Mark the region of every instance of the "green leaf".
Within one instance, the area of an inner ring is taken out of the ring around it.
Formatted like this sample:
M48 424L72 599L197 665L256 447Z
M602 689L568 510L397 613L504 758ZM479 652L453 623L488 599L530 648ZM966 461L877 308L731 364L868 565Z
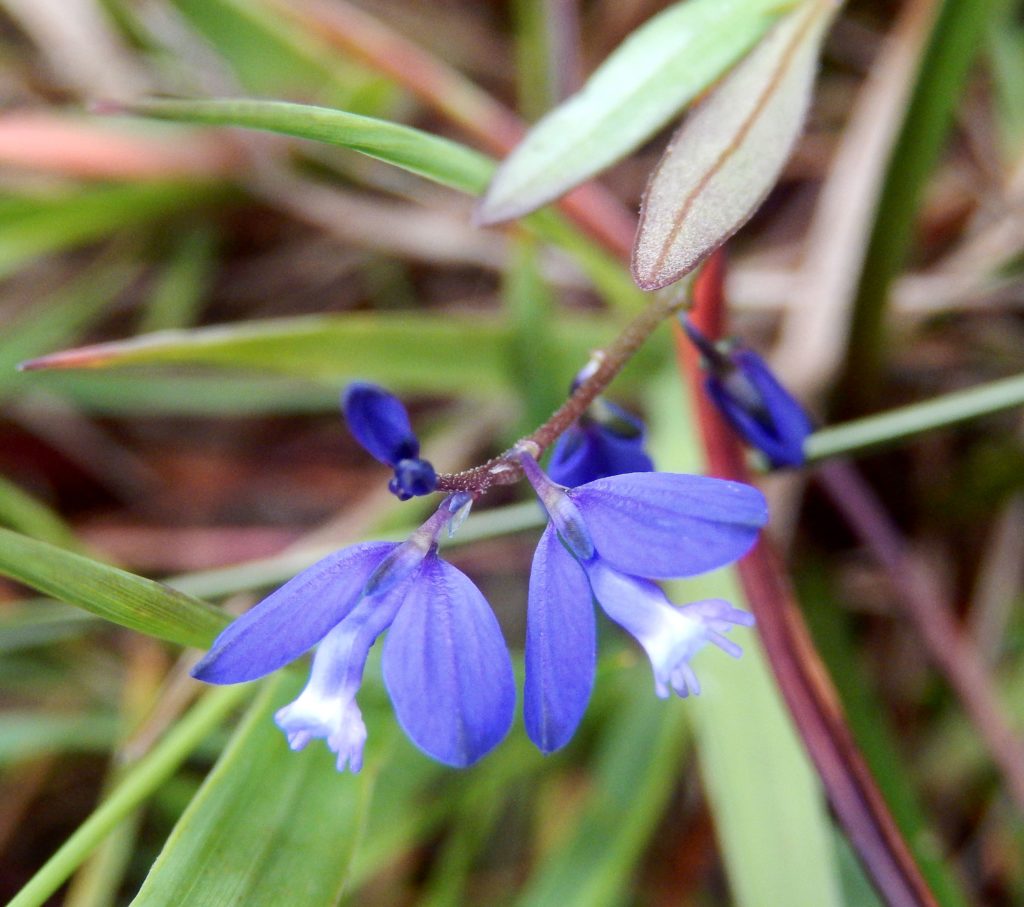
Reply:
M38 907L44 903L107 836L132 814L136 808L171 778L179 766L224 720L230 711L250 693L248 684L208 690L183 718L176 723L156 746L125 774L112 792L44 865L9 903L8 907Z
M201 365L273 372L322 381L340 382L357 377L380 381L397 391L468 393L485 398L510 391L513 381L512 353L516 328L506 319L411 312L397 312L279 319L156 334L61 352L24 364L26 369L93 368L132 365ZM585 363L590 351L610 340L615 327L599 317L562 317L550 324L553 345L562 351L564 367L570 371Z
M147 223L176 212L193 208L205 202L226 195L225 190L212 184L193 181L188 183L175 182L145 183L85 189L63 194L32 199L24 198L12 199L0 205L0 277L9 275L35 257L98 239L114 232Z
M273 722L273 713L297 694L303 683L297 675L284 673L268 684L171 835L133 903L134 907L180 907L228 907L234 905L277 907L290 904L312 907L334 905L339 897L362 821L363 804L374 784L372 771L355 776L336 772L333 754L318 740L301 752L290 752L283 735Z
M73 532L55 512L3 476L0 476L0 524L35 538L65 547L78 547L78 543Z
M761 44L716 86L683 123L648 182L632 262L634 279L645 291L663 287L683 277L746 222L775 183L801 129L810 100L820 45L837 4L834 0L807 0L774 28Z
M0 765L6 765L48 754L69 752L82 753L109 752L118 740L119 725L118 715L111 713L95 713L72 715L40 713L9 712L0 716Z
M0 573L65 602L75 605L115 623L163 639L184 645L205 647L228 622L227 615L199 600L158 583L4 529L0 529Z
M730 636L745 649L741 658L735 662L710 645L697 654L693 664L704 692L689 701L702 775L734 901L738 907L834 907L842 902L832 826L822 788L791 722L753 632L740 627ZM673 601L686 602L707 598L723 598L742 608L744 603L733 571L720 570L698 579L666 584ZM695 471L701 465L695 434L677 431L670 435L654 431L651 450L661 469ZM652 427L691 423L678 376L673 374L654 387Z
M173 4L229 64L248 92L276 96L294 96L348 108L360 113L376 113L397 94L395 89L386 79L353 63L258 0L172 0Z
M591 794L567 841L552 850L516 903L521 907L546 907L555 903L564 907L597 907L624 903L625 892L649 840L654 836L683 764L683 753L691 738L685 728L688 704L662 701L655 697L646 663L630 673L627 694L604 726L594 767Z
M275 101L245 100L145 100L128 105L125 110L140 115L172 121L252 128L342 146L440 183L473 194L479 194L489 178L494 166L489 158L455 142L404 125L334 109Z
M500 167L478 211L483 224L516 218L545 204L627 155L649 138L749 50L784 9L796 0L690 0L675 4L646 23L622 43L593 74L583 89L540 121Z

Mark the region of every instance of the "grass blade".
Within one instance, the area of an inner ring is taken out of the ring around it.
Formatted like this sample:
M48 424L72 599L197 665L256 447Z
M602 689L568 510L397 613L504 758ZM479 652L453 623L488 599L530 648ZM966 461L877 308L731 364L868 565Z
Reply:
M494 168L489 158L455 142L400 124L329 108L275 101L251 100L154 100L136 102L119 110L153 118L181 122L257 129L341 146L396 166L439 183L473 194L481 192Z
M185 645L204 647L227 624L228 617L210 605L158 583L10 531L0 528L0 573L65 602L78 606L107 620L158 638Z
M176 826L132 905L141 907L189 905L193 907L254 907L299 904L308 907L335 905L347 874L352 850L362 822L361 805L373 781L371 772L356 776L336 773L333 754L318 741L302 752L292 753L272 718L274 711L296 695L301 685L299 676L282 674L263 691L201 789Z

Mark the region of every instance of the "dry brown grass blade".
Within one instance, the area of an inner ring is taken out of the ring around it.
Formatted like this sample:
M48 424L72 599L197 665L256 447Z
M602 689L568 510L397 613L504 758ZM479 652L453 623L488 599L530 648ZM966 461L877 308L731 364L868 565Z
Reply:
M939 6L937 0L914 0L903 7L899 20L888 37L861 90L819 196L805 244L802 266L796 275L792 298L786 311L773 361L783 382L802 400L818 394L837 368L843 352L852 306L878 196L888 160L915 80L918 64Z

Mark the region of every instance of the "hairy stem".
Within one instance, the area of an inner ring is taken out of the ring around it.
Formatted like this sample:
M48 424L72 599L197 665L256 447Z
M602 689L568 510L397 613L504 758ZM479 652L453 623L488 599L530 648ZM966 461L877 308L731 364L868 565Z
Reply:
M439 475L437 491L468 491L477 496L485 493L492 486L510 484L521 480L522 470L513 455L517 448L526 447L536 458L585 412L587 408L617 375L633 355L662 322L688 307L690 295L685 290L654 297L649 305L631 321L612 343L592 354L593 370L549 419L529 435L523 437L504 453L482 465L459 473Z

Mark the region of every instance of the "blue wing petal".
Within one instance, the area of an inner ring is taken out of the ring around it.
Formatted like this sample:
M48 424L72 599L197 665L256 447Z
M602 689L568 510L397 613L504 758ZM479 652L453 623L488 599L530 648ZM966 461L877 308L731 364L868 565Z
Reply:
M342 405L347 425L351 433L364 449L380 462L393 467L401 460L418 457L419 443L411 427L407 412L400 400L383 388L369 383L357 382L348 385L343 396Z
M567 492L583 516L597 553L615 568L627 574L655 578L690 576L731 563L748 551L768 517L764 497L756 488L740 483L692 475L661 473L632 473L598 480Z
M586 709L593 685L596 654L596 623L590 587L583 569L561 543L550 524L543 534L534 557L530 579L526 647L526 671L524 691L524 719L528 736L542 752L549 753L561 748L571 739Z
M515 702L515 686L511 663L498 623L482 594L463 573L435 556L429 556L413 584L386 638L383 657L383 675L400 724L413 742L430 756L450 766L465 767L478 760L500 742L512 724Z
M252 680L276 670L296 658L321 640L356 604L370 575L385 557L399 546L395 543L376 542L351 546L326 557L298 575L233 622L220 634L207 654L192 671L193 676L208 683L231 684Z

